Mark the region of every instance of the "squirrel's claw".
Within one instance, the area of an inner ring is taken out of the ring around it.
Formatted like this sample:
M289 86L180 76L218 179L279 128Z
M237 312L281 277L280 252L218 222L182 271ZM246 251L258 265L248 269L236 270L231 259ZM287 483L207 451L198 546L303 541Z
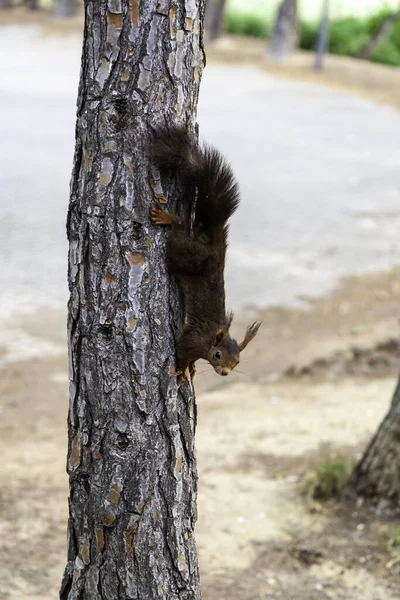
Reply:
M181 384L182 384L184 380L187 380L190 384L193 379L195 375L196 370L195 365L196 364L192 363L183 371L179 369L176 374L177 376L177 384L179 388Z

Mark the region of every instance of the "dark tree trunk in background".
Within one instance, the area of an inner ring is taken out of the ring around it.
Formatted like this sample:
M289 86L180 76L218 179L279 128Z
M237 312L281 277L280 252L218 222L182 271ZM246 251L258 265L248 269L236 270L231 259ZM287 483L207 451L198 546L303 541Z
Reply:
M75 14L77 6L77 0L55 0L54 7L54 16L59 17L65 17L72 16Z
M149 208L155 198L170 191L168 181L149 166L145 150L151 127L159 123L185 123L194 132L199 87L204 61L202 38L204 11L203 0L86 0L82 66L78 100L75 152L68 219L70 292L68 326L70 369L70 403L68 419L68 469L70 481L68 538L68 559L60 593L61 600L156 600L200 600L199 578L194 533L196 517L197 476L194 441L196 419L194 395L186 381L178 391L174 374L175 338L181 314L176 284L170 281L165 266L165 230L150 223Z
M213 41L220 37L223 28L226 0L207 0L206 6L205 19L205 33L208 40Z
M391 409L381 425L361 460L356 467L347 486L348 490L355 492L359 496L363 497L371 501L380 516L391 516L400 514L400 378L392 400Z
M33 10L37 10L38 8L38 4L37 0L26 0L26 5L28 9Z
M12 0L0 0L0 9L5 8L10 8L12 5Z
M292 52L297 47L297 0L283 0L279 7L276 20L273 29L267 52L268 58L273 61L278 61L282 60Z
M358 58L364 59L368 60L376 49L389 37L397 20L400 19L400 9L394 13L388 15L383 21L375 36L372 39L357 55Z

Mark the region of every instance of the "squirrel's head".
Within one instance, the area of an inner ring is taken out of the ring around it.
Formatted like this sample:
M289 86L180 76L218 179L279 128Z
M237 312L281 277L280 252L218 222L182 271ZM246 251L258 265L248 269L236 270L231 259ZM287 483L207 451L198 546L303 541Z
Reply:
M244 340L239 345L229 334L229 329L233 316L231 313L227 318L227 323L218 330L213 343L208 353L208 361L219 375L226 376L235 368L240 361L240 353L256 335L261 323L255 322L247 328Z

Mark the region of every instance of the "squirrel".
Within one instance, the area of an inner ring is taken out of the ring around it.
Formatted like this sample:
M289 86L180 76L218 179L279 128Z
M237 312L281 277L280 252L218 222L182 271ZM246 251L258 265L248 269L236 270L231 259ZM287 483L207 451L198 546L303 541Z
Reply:
M168 170L177 176L183 186L183 200L191 209L195 202L195 213L192 231L188 231L184 222L178 215L167 212L158 200L153 203L150 210L150 218L155 225L169 225L171 229L168 235L166 259L168 270L177 277L183 295L184 307L184 326L177 343L177 365L178 385L189 374L192 380L195 374L195 362L201 358L207 360L219 375L227 376L240 361L240 353L256 335L261 323L255 322L248 327L243 341L239 344L228 334L234 313L227 313L225 307L224 271L228 232L227 221L239 205L239 188L231 168L219 151L209 146L201 147L192 140L186 128L177 126L159 128L154 131L150 149L152 164L162 170Z

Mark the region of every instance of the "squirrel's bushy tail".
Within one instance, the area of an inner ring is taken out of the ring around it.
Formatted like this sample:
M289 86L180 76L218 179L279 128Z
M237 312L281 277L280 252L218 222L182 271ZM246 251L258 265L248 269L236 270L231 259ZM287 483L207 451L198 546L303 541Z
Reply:
M201 222L205 229L212 229L225 224L239 204L239 187L231 168L217 149L207 146L202 148L190 138L188 131L182 127L164 127L154 131L152 146L152 159L154 164L161 169L168 169L176 172L187 188L186 200L192 201L194 185L197 189L196 220Z

